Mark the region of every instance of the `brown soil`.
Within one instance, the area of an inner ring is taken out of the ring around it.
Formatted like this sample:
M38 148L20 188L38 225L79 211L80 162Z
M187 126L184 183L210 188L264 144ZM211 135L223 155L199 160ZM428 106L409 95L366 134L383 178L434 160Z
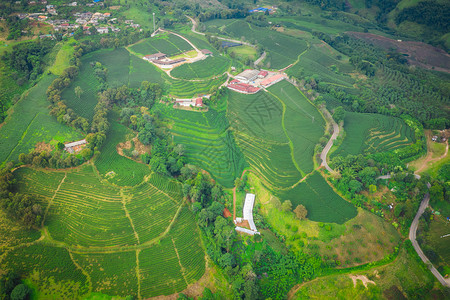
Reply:
M349 276L352 280L355 288L356 287L357 281L357 280L361 280L365 287L367 288L367 284L370 283L376 285L376 283L375 282L370 280L364 275L349 275Z
M411 41L399 41L378 35L369 33L353 32L347 32L350 36L364 40L374 45L382 48L388 50L392 48L403 54L407 54L407 59L410 64L422 67L428 69L433 69L439 71L450 73L450 55L443 50L421 42Z
M236 226L244 228L251 229L249 224L248 221L249 220L243 220L242 222L238 223L236 223Z
M228 208L225 208L223 212L223 216L226 218L232 217L232 215Z
M134 142L134 150L138 151L139 155L139 156L145 153L150 153L151 149L151 147L149 144L148 146L141 143L137 137L135 137L131 140ZM117 151L119 155L126 157L123 153L123 150L126 149L131 149L131 141L127 141L123 143L119 143L117 146ZM140 159L138 156L137 160L140 161Z
M50 144L46 144L45 142L38 142L35 147L35 150L39 152L44 152L42 151L50 152L54 149L53 148Z
M416 171L415 170L415 174L418 174L426 170L429 166L431 162L439 161L439 160L443 159L447 156L448 152L449 145L448 144L448 138L446 141L446 147L445 152L442 156L435 158L433 158L433 153L434 152L430 151L431 147L432 139L431 141L432 136L431 132L427 130L425 133L427 140L427 147L428 151L426 157L418 167Z

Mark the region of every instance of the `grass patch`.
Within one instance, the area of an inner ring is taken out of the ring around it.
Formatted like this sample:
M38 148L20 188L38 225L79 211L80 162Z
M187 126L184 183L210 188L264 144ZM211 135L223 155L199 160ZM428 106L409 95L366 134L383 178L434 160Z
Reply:
M69 67L69 62L74 52L74 46L76 42L75 39L72 38L67 41L63 43L57 54L53 64L48 70L54 74L59 76L60 75L61 75L64 70Z

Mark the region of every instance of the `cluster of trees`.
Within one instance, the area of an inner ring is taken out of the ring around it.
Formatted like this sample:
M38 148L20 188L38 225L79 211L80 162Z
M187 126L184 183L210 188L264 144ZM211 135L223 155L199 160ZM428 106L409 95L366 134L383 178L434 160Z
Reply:
M247 9L243 7L238 7L240 8L230 9L224 9L219 11L203 12L198 14L198 18L200 22L204 22L209 20L220 19L221 19L244 18L248 16L248 9Z
M26 285L21 282L20 276L16 273L10 270L9 270L0 276L0 298L7 300L24 300L28 298L32 290Z
M269 11L267 10L265 14L253 14L246 17L245 20L247 22L260 27L266 27L271 26L268 21L266 17L266 15L269 15Z
M347 89L335 86L331 86L320 82L320 76L315 76L311 88L315 89L331 99L338 100L346 110L359 112L378 113L399 117L404 114L409 114L418 120L423 124L432 128L441 128L447 125L448 114L443 108L450 98L449 90L445 85L446 79L444 75L435 74L419 68L409 69L403 56L395 52L387 52L364 41L345 35L332 38L326 34L319 32L314 32L319 38L325 41L341 52L349 56L352 64L359 70L369 76L376 76L377 80L372 80L370 85L360 86L360 92L355 93L353 89L351 94Z
M43 211L40 205L34 196L26 195L14 192L14 186L15 180L11 170L12 166L12 163L8 163L4 168L0 169L0 207L5 211L8 216L23 225L29 228L35 227L40 227L41 225L43 215Z
M363 207L382 217L390 213L390 203L371 200L365 196L363 192L371 194L377 191L379 187L383 182L378 179L382 172L395 174L389 182L389 187L391 188L396 199L396 204L393 211L394 216L398 224L402 226L401 230L407 230L425 193L428 191L426 183L430 180L429 178L415 179L414 174L403 171L405 167L404 163L397 157L393 155L386 159L380 159L381 154L368 156L358 155L348 155L347 157L337 156L332 159L332 164L335 170L339 171L340 176L332 180L333 184L343 195L346 199L350 199L356 206Z
M415 23L426 25L444 34L450 32L450 25L448 21L450 18L450 4L447 2L440 3L436 1L424 1L417 4L417 5L405 8L397 15L395 21L397 25L405 21L417 22Z
M107 89L107 75L108 69L99 62L95 62L94 64L92 61L91 65L94 69L94 73L96 78L99 82L100 83L99 88L98 86L99 91L103 91Z
M9 40L15 40L21 38L28 27L29 20L26 18L21 20L18 16L8 16L6 19L6 23L8 27L8 35L6 39Z
M24 43L20 43L12 47L12 51L5 52L1 58L4 63L17 72L16 76L18 85L21 85L25 83L29 80L36 80L39 74L43 73L44 65L44 57L50 52L54 45L54 41L47 39L43 39L45 40L29 41Z
M37 168L52 168L57 169L68 168L72 167L77 166L89 160L92 156L93 151L89 148L82 149L79 154L75 155L64 151L64 144L59 143L54 151L50 152L43 151L41 152L35 150L27 154L23 153L19 154L19 161L23 164L27 165L31 165Z

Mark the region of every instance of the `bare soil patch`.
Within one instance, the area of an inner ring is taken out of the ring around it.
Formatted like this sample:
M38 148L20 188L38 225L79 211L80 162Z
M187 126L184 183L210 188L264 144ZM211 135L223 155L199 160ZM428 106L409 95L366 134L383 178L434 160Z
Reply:
M119 143L117 146L117 151L119 155L130 158L128 156L124 155L123 150L126 149L131 149L132 147L132 141L134 144L134 148L138 153L138 157L134 160L140 161L140 155L147 153L150 153L151 149L151 146L142 144L136 136L131 141L127 141L123 143Z
M356 32L346 32L351 36L360 39L387 50L392 48L403 54L407 54L406 58L410 64L422 67L428 69L433 69L439 71L450 73L450 55L441 49L421 42L411 41L403 41L395 40L375 34Z
M376 283L374 281L370 280L364 275L349 275L349 276L352 280L355 288L356 287L357 281L357 280L361 280L364 286L367 288L368 283L370 283L376 285Z
M51 152L53 149L53 147L51 145L44 142L38 142L35 147L35 151L36 150L39 152L43 152L43 151L47 152Z

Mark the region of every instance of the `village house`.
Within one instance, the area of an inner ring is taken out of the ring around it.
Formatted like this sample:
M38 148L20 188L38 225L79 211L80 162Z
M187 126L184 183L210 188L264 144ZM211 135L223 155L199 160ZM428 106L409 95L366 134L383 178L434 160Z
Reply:
M98 33L101 34L107 34L109 31L108 27L98 27L97 30Z
M203 54L207 56L213 56L213 54L210 50L206 49L202 49L201 52Z
M161 52L158 53L144 56L144 58L142 59L150 61L163 59L167 57L167 55L163 53L159 53Z
M77 141L63 145L65 146L64 150L72 154L80 151L84 148L87 143L87 142L84 138L83 140Z

